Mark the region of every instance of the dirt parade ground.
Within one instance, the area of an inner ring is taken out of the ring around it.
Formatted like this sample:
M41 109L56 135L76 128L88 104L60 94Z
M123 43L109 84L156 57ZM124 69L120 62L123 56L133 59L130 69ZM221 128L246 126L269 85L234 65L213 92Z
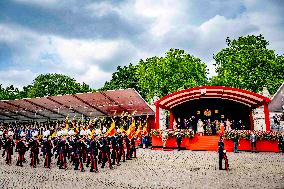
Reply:
M100 169L98 173L90 173L88 167L85 172L74 171L70 164L68 170L61 170L53 164L51 169L43 168L42 160L37 168L31 168L28 163L24 163L24 167L16 167L15 157L13 157L13 161L11 166L5 165L4 158L1 157L0 170L0 188L66 188L70 189L81 188L168 188L271 188L284 188L284 154L276 153L259 153L241 152L237 154L231 153L227 153L229 160L230 168L229 172L218 169L218 156L217 152L193 151L161 151L146 149L137 149L138 158L122 163L121 166L115 166L112 171L108 168Z

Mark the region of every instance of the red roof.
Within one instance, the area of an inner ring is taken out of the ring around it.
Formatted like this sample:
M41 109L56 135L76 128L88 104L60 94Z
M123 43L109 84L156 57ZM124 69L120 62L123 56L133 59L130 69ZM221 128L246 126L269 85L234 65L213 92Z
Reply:
M59 119L65 119L67 116L72 117L77 116L77 118L82 116L92 118L100 116L108 116L117 115L121 115L123 111L126 112L132 113L136 110L136 115L154 115L153 111L136 90L132 89L127 89L123 90L102 91L93 93L74 94L54 96L38 98L15 100L4 100L0 101L0 120L45 120L50 119L54 120Z
M252 108L256 108L260 106L265 102L265 103L269 103L270 99L259 94L246 90L236 88L221 86L199 86L201 87L197 87L186 89L179 91L175 92L164 97L155 102L155 105L167 110L169 110L176 106L185 102L198 99L209 98L216 98L233 101L243 104Z

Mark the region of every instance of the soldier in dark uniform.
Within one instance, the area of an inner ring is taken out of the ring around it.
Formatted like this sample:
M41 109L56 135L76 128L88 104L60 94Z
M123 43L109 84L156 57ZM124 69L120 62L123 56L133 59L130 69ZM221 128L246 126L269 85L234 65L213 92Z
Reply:
M30 153L31 161L30 166L34 167L35 169L36 167L37 162L38 163L39 147L40 145L38 141L37 140L36 135L34 135L33 139L30 141L29 146L31 150L31 155Z
M80 171L82 172L86 171L84 170L83 161L83 156L85 145L86 145L84 141L83 142L83 138L80 138L82 139L76 141L75 148L75 166L74 170L78 170L79 165L80 167Z
M176 137L177 147L178 145L178 151L180 151L180 146L182 142L182 137L181 133L178 133Z
M59 169L66 169L67 167L67 159L66 159L68 151L68 144L66 142L66 138L64 137L63 136L60 142L59 141L58 147L59 163Z
M112 148L111 158L112 160L112 165L116 165L115 164L116 161L118 166L119 164L120 166L119 161L118 154L119 156L118 149L118 142L117 144L118 140L117 140L118 138L116 133L115 136L111 137L111 141L110 139Z
M223 155L224 145L222 138L222 136L220 136L220 138L218 142L218 147L219 161L219 170L223 170L222 167L222 162L224 154Z
M22 136L21 140L17 143L16 148L17 153L18 151L18 159L16 164L17 166L21 166L22 168L23 164L22 164L25 158L24 156L27 149L26 148L25 140L25 136Z
M130 152L131 150L130 154L131 159L132 158L136 158L136 144L135 146L136 135L132 135L134 136L132 137L130 143L131 145L130 150L131 148Z
M102 163L101 168L104 168L106 161L108 162L110 170L111 169L112 169L111 161L110 156L110 145L106 137L102 137L101 143L100 146L101 144L102 158Z
M124 136L124 140L126 147L126 160L131 160L130 153L130 141L128 137L129 136Z
M91 167L90 172L96 172L98 171L97 164L98 147L99 145L96 139L97 138L93 138L90 143L90 159Z
M13 149L15 145L14 141L13 140L13 132L9 131L8 134L9 137L5 143L4 150L5 148L6 156L6 164L11 165L12 157L13 153Z
M49 168L50 168L51 162L52 153L53 145L50 138L49 136L47 140L43 142L43 154L45 159L44 166L44 167Z
M122 135L118 135L117 141L118 147L118 154L119 152L118 160L118 164L122 158L123 163L124 161L125 163L125 153L124 146L123 137Z

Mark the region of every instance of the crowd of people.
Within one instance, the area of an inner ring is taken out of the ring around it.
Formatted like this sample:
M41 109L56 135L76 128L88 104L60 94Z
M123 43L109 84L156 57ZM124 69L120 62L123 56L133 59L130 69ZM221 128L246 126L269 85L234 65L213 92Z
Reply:
M38 123L21 123L17 122L11 123L0 123L0 150L3 150L2 157L6 159L6 164L11 165L14 152L18 153L16 165L21 166L29 161L29 165L36 168L39 163L43 163L45 168L51 168L52 161L61 169L67 169L68 164L74 166L74 170L85 171L85 167L89 167L91 172L97 172L99 163L103 169L107 163L111 170L114 165L119 166L121 163L136 157L136 149L138 138L144 149L148 144L147 125L146 116L126 116L104 117L104 118L86 121L76 121L74 118L71 123L67 117L65 121L48 122ZM43 162L40 162L39 156L42 156Z
M220 131L224 133L224 130L230 131L228 130L244 130L248 129L242 121L243 120L230 120L228 119L219 121L218 119L212 120L210 118L206 119L198 119L193 116L191 118L187 119L186 118L182 120L178 118L174 125L175 128L180 129L190 129L194 131L195 133L199 133L199 135L215 135L219 133Z

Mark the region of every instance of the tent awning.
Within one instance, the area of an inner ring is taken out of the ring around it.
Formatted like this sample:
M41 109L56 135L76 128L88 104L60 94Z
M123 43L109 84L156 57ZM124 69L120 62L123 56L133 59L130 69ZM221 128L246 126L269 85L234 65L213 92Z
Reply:
M100 91L100 92L76 94L53 96L38 98L15 100L4 100L0 101L0 120L7 121L11 121L18 120L22 121L29 120L49 120L65 119L68 114L70 118L75 116L80 117L90 117L91 119L95 117L105 116L120 115L124 112L132 113L136 110L136 115L154 115L153 111L136 90L132 89L126 89L124 90Z

